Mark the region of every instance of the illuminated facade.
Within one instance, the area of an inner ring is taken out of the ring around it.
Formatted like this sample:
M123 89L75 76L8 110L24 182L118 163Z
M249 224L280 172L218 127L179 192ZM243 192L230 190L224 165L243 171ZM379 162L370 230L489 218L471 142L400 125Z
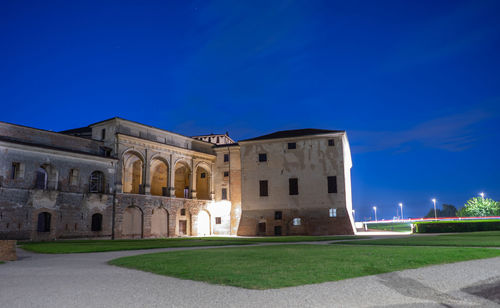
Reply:
M336 197L319 198L311 194L303 194L295 205L299 209L303 203L303 212L290 212L278 200L282 190L272 190L273 198L253 198L254 182L259 183L260 175L268 177L282 165L270 165L265 173L255 169L262 165L252 160L254 141L235 142L226 134L189 137L119 118L113 118L87 126L57 133L18 125L0 122L0 151L2 155L0 162L0 238L45 240L44 239L91 237L140 238L181 236L283 234L352 233L352 229L328 228L318 229L287 227L290 219L301 218L303 226L313 222L307 213L317 213L318 208L309 206L311 197L324 203L324 208L334 208L348 218L350 214L350 180L345 172L340 181L349 182L349 191L344 190ZM280 231L276 219L263 230L262 221L269 219L269 213L279 210L284 212ZM280 149L268 148L270 157L278 157ZM299 138L310 141L318 138L310 134ZM345 147L343 155L326 158L333 160L346 158ZM305 177L309 176L306 168L295 174ZM339 132L334 137L343 140L345 133ZM325 222L341 224L339 219ZM329 173L341 172L333 168ZM294 167L285 163L284 168Z

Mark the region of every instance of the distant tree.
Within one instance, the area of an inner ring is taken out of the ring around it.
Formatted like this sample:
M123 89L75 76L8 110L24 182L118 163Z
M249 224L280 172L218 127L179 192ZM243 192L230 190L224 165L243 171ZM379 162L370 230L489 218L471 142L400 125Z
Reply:
M463 217L470 217L491 216L496 216L500 215L500 203L488 198L474 197L468 201L458 212L458 216Z
M442 209L436 208L436 211L437 217L455 217L457 214L457 209L455 206L447 204L442 204ZM431 208L428 213L423 217L428 218L433 218L435 217L434 208Z

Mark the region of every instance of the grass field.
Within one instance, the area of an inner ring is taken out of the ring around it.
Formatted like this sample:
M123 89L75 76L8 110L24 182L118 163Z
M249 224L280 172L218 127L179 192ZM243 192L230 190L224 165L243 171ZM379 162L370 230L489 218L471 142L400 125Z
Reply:
M148 239L134 240L67 240L47 242L24 242L20 244L22 249L40 253L79 253L100 252L126 250L131 250L163 248L210 246L241 245L260 243L301 242L308 241L318 241L341 240L363 238L354 236L281 236L279 237L245 238L229 237L211 237L189 238Z
M411 223L405 223L397 222L393 223L391 222L389 223L371 223L367 225L368 229L375 230L391 231L396 232L410 232L411 230Z
M265 289L286 287L340 280L348 278L385 273L404 269L415 268L429 265L500 256L500 250L480 248L415 247L354 246L340 245L306 245L288 245L208 249L199 250L167 252L125 257L113 260L109 264L185 279L197 280L215 284L228 285L252 289Z
M367 245L385 245L408 246L443 246L474 247L500 247L500 231L486 231L484 232L456 233L452 234L430 235L423 236L421 235L412 235L407 237L371 240L355 241L343 241L342 244Z

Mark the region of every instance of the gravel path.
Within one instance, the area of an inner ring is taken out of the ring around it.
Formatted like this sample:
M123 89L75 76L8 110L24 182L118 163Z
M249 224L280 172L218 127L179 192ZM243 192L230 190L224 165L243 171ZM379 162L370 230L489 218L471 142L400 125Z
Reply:
M144 272L106 265L106 262L117 257L178 249L180 248L131 251L54 255L33 253L17 249L20 260L0 265L0 307L198 307L212 306L217 307L392 307L500 307L500 257L496 258L441 265L332 282L288 288L259 291L210 284L161 276ZM184 249L205 249L209 247L181 248Z

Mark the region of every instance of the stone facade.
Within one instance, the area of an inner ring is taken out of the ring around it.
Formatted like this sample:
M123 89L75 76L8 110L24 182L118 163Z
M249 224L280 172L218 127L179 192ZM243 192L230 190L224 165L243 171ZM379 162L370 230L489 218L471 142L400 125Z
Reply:
M350 155L345 134L298 136L296 151L288 153L282 146L292 139L234 142L227 134L188 137L120 118L113 118L87 126L58 133L18 125L0 122L0 239L50 240L61 238L147 238L181 236L228 235L273 235L279 225L281 234L350 234L352 221L350 198ZM326 175L336 175L338 183L339 193L325 195L319 184ZM280 183L289 176L299 177L300 196L287 196L288 182ZM271 194L266 198L259 197L256 186L263 177L269 178ZM256 161L256 155L263 151L268 153L270 160L266 164ZM334 149L321 145L333 137L338 145ZM324 216L332 207L336 209L336 217ZM282 211L282 220L274 219L277 211ZM297 225L293 218L302 218L302 224ZM263 233L261 229L264 220L268 224Z

